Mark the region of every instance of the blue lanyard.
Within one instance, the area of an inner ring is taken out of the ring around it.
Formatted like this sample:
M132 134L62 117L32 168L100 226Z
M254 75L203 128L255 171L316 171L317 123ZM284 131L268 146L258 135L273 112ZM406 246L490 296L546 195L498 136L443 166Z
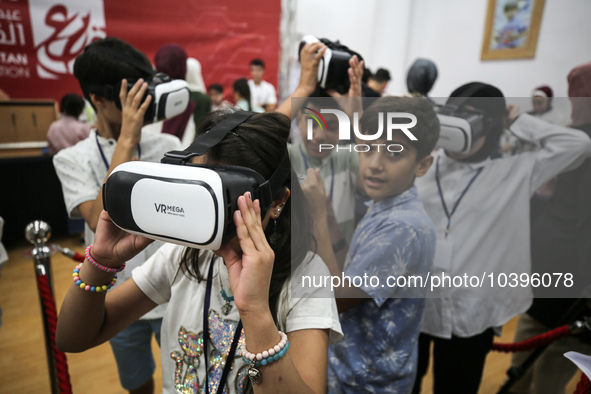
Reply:
M459 197L453 207L451 214L444 199L442 190L439 178L439 161L440 157L438 157L436 163L436 172L435 176L439 194L444 211L448 220L445 235L446 239L450 231L451 222L451 218L457 209L461 201L475 180L480 174L484 168L483 166L479 168L471 179L468 184Z
M109 170L109 163L106 158L104 153L100 145L98 138L98 133L95 133L95 136L96 142L99 152L106 167L107 171ZM140 144L137 145L138 153L138 159L141 159L141 149Z
M208 315L210 307L210 301L212 289L213 267L216 255L214 254L211 259L208 273L208 277L206 287L206 292L203 313L203 344L205 364L205 394L209 393L208 376L208 352L209 332ZM234 335L234 336L226 361L218 387L217 393L223 393L224 387L228 378L229 373L234 361L234 357L241 334L242 330L242 323L240 319Z
M332 199L334 187L334 175L335 177L334 170L334 161L332 157L331 157L330 161L331 167L331 182L329 196L330 201L332 202ZM305 167L306 171L308 170L309 166L308 161L300 145L299 149L304 162Z

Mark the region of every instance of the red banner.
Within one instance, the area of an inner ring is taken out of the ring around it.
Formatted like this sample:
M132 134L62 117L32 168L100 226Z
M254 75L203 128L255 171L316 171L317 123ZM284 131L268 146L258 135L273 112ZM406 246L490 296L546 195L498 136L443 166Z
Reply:
M221 83L225 88L226 97L231 97L233 80L249 76L249 60L258 57L266 62L265 79L277 87L278 74L281 2L274 0L245 1L231 0L145 0L139 1L108 0L0 0L0 88L12 98L50 98L58 100L68 92L82 93L72 73L74 59L89 42L107 36L119 37L145 53L152 62L160 45L173 42L183 45L188 55L201 61L204 84Z

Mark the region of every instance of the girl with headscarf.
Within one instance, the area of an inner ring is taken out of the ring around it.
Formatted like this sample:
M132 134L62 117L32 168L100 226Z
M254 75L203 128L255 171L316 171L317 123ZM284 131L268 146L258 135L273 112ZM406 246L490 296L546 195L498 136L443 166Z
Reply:
M198 127L203 119L211 110L211 102L208 96L202 93L194 91L190 91L191 102L185 111L176 117L164 121L161 132L175 135L181 139L182 146L186 146L192 142L195 136L195 131ZM187 53L179 44L166 44L159 48L155 56L154 60L157 71L165 73L173 79L185 79L187 74Z
M407 76L407 88L409 93L417 93L426 97L432 88L438 76L438 71L435 63L428 59L418 58L412 65L408 71Z

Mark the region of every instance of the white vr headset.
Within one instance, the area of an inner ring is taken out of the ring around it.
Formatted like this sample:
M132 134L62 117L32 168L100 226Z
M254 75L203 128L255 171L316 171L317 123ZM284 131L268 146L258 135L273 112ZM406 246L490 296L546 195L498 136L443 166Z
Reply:
M148 85L143 101L149 96L153 96L151 102L145 114L144 119L146 122L151 123L171 118L183 113L189 105L190 98L190 94L187 82L179 79L174 80L164 73L156 73L150 68L136 59L110 47L95 45L84 49L102 53L117 58L150 76L145 79ZM91 92L97 94L111 101L114 101L118 108L122 108L119 96L121 85L121 81L114 85L88 85L84 87ZM127 79L128 83L127 87L130 91L136 81L135 79Z
M269 180L250 168L237 166L192 164L191 158L202 155L211 147L217 144L231 131L256 113L241 111L232 114L199 138L184 151L173 151L166 153L161 163L129 162L117 166L110 175L103 187L103 204L111 219L117 226L129 232L150 238L197 248L217 250L237 234L233 219L234 212L238 209L236 200L247 191L251 192L253 200L259 198L262 218L272 205L274 195L280 191L291 170L290 159L286 156Z
M312 43L321 42L325 44L327 48L318 66L318 71L317 82L320 87L327 90L333 89L344 95L348 91L350 82L348 73L349 65L349 61L352 56L357 55L360 61L364 59L359 54L351 50L338 42L333 42L327 39L319 39L311 35L307 35L303 37L299 47L298 55L305 44Z
M484 135L488 128L489 118L482 112L474 110L468 110L452 105L447 105L435 108L440 124L440 136L436 146L451 152L458 153L468 153L471 149L474 142Z

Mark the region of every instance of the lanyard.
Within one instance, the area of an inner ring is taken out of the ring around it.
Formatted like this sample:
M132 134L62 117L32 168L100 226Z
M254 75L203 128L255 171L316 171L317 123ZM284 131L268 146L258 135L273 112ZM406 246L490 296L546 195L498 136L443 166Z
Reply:
M334 175L335 177L334 170L334 161L332 157L331 157L330 161L331 167L331 182L329 196L330 201L332 202L332 199L334 187ZM299 147L301 155L303 159L306 171L308 170L309 166L308 161L301 147L302 146Z
M449 211L443 196L443 194L439 178L439 161L440 157L438 157L436 163L436 172L435 176L439 194L444 211L448 220L445 235L446 239L450 231L451 222L451 218L457 209L461 201L475 180L480 174L485 167L480 167L476 172L469 182L465 189L464 189L454 205L451 214Z
M95 136L96 142L99 152L106 167L107 171L109 170L109 163L106 158L104 153L100 145L98 138L98 133L95 133ZM137 145L138 151L138 159L141 159L141 149L140 144Z
M210 263L207 282L203 316L203 341L205 364L205 392L209 394L208 375L208 345L209 333L208 314L210 307L210 300L212 288L213 266L216 255L213 255ZM228 354L226 358L226 362L223 371L218 387L217 394L222 393L234 360L234 357L242 330L242 322L240 320L236 329L232 343Z

